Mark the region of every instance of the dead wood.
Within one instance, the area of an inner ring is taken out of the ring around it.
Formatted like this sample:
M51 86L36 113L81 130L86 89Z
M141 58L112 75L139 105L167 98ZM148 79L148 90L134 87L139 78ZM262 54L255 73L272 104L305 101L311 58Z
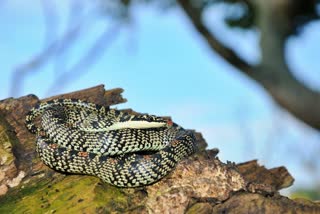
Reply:
M54 171L45 166L38 157L35 150L35 137L26 130L24 123L26 113L37 103L41 101L34 94L18 98L10 98L0 101L0 213L37 213L50 212L63 213L67 212L100 213L114 212L119 213L127 212L134 213L296 213L320 213L320 203L303 200L292 200L279 194L279 190L292 185L293 179L285 167L269 169L259 165L256 160L238 164L221 162L217 157L218 150L206 150L207 145L201 134L195 132L199 149L197 154L181 162L171 174L155 184L146 187L133 189L117 188L101 182L98 178L82 175L65 175ZM66 94L51 97L43 100L62 98L77 98L107 106L127 102L121 95L122 89L105 90L103 84L95 87Z

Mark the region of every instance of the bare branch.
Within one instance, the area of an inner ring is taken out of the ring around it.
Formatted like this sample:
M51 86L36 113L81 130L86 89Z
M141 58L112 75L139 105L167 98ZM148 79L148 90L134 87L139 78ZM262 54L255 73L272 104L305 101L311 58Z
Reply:
M54 92L52 91L57 92L57 91L62 89L68 82L73 81L74 81L89 71L88 67L89 67L104 54L107 48L111 45L113 40L116 39L120 31L120 26L117 22L115 25L111 27L107 27L105 31L100 35L92 46L83 57L79 59L78 63L77 63L70 68L69 71L64 72L59 75L54 82L47 92L47 93Z
M49 44L52 41L57 37L57 29L59 20L56 11L56 7L55 3L51 0L41 0L42 10L44 19L45 27L45 45Z
M76 44L76 40L80 37L81 34L75 34L72 40L71 40L67 43L65 43L59 44L59 48L58 46L57 49L54 60L54 66L53 70L55 74L60 74L64 72L65 72L65 67L67 59L66 55L69 49L70 51L71 47L71 46ZM76 23L82 22L84 21L78 18L83 16L82 14L84 10L84 6L82 1L76 0L71 0L69 8L69 12L67 20L66 29L71 29L75 24Z
M12 81L11 85L10 96L16 96L20 94L21 90L23 87L23 82L25 78L29 75L37 73L39 71L38 69L46 63L47 63L51 56L56 53L58 47L62 44L66 44L70 43L78 32L79 32L81 28L81 24L78 24L64 34L61 39L58 39L54 41L50 44L38 54L36 55L31 59L27 62L17 66L12 75Z
M229 63L240 70L240 71L245 72L250 75L252 71L252 67L244 60L231 49L223 45L203 23L201 16L202 15L202 11L200 8L196 8L193 4L192 6L192 1L188 0L177 0L177 1L181 6L184 11L191 21L196 29L203 37L207 42L211 49L217 53Z
M290 26L293 17L290 14L291 1L255 1L256 10L260 11L257 20L257 24L261 34L260 41L262 57L260 64L257 66L251 66L243 60L232 50L226 47L218 40L215 37L203 23L201 19L202 9L195 6L191 0L177 0L196 29L204 38L213 51L217 53L233 66L237 68L239 72L242 72L265 88L266 90L278 104L284 108L296 117L312 127L320 131L320 114L319 110L320 102L320 93L309 88L298 80L292 73L292 71L288 68L285 55L285 45L289 35L286 26Z

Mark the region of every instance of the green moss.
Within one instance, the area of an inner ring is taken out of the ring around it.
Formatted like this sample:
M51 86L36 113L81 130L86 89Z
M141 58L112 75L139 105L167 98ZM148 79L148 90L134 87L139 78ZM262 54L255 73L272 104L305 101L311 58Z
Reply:
M191 207L188 209L186 213L189 214L207 214L212 213L212 206L208 203L199 203L195 204Z
M12 163L14 159L14 157L11 150L12 146L12 143L9 137L6 132L6 130L0 120L0 161L1 165L8 165Z
M1 203L0 209L0 213L23 213L23 212L27 213L22 204L26 202L31 204L28 205L31 206L33 205L32 201L30 202L26 200L26 196L34 194L46 186L46 182L39 182L39 183L25 187L21 187L18 189L13 190L6 194L4 197L0 198L0 205ZM23 206L18 206L21 204Z
M32 186L8 193L8 195L0 200L1 207L0 208L0 213L94 213L98 211L101 212L112 212L116 211L121 212L127 210L129 206L128 205L127 198L123 192L119 189L106 184L101 184L97 178L88 176L78 176L67 176L62 180L56 183L47 183L43 182Z
M102 183L95 188L95 197L94 199L98 206L98 209L102 210L103 208L104 212L108 212L115 211L122 212L128 209L129 205L128 204L127 196L122 192L122 189Z
M290 197L290 198L294 199L298 198L302 198L310 200L320 200L320 190L319 188L316 188L312 189L299 189L292 193Z

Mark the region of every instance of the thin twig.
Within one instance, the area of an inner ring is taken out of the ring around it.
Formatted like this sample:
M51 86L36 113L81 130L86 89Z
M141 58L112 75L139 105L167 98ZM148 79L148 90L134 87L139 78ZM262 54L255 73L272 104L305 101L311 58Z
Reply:
M57 37L57 31L59 20L56 10L56 6L54 2L51 0L42 0L41 3L44 20L45 26L45 43L43 43L47 46L51 42Z
M89 71L89 67L100 57L104 54L107 48L111 45L113 40L116 39L121 28L117 22L116 24L109 28L109 27L99 36L95 42L83 57L79 59L77 63L70 68L69 71L64 72L58 76L52 85L47 92L47 94L61 90L69 81L74 81Z
M57 49L54 60L54 66L53 70L56 75L60 75L61 73L65 72L65 67L67 59L66 55L68 51L69 50L70 50L72 46L76 45L76 42L78 38L79 38L81 34L78 34L74 35L73 39L66 43L59 44L59 46ZM82 18L80 17L84 17L82 14L84 8L83 1L75 0L71 0L69 8L69 12L67 20L67 25L66 29L69 29L73 27L76 23L83 22Z
M60 44L68 44L79 32L81 28L82 24L83 23L79 23L79 24L70 29L60 38L56 40L51 43L38 54L25 63L18 65L14 70L12 76L10 94L10 96L16 96L20 94L21 90L23 87L23 83L25 79L28 75L34 74L38 72L40 67L42 66L49 61L51 56L56 53L57 49L62 45Z

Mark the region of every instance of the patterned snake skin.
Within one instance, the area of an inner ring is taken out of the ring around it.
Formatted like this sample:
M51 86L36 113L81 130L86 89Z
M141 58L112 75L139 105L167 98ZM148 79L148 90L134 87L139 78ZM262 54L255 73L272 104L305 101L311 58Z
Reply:
M168 174L174 169L178 162L193 154L196 150L195 139L191 131L187 131L169 120L151 115L133 115L76 99L60 99L42 103L30 110L26 117L26 126L30 132L36 134L37 152L44 163L54 170L71 173L94 175L106 182L119 187L135 187L142 186L154 183ZM39 127L36 126L35 119L40 116Z

